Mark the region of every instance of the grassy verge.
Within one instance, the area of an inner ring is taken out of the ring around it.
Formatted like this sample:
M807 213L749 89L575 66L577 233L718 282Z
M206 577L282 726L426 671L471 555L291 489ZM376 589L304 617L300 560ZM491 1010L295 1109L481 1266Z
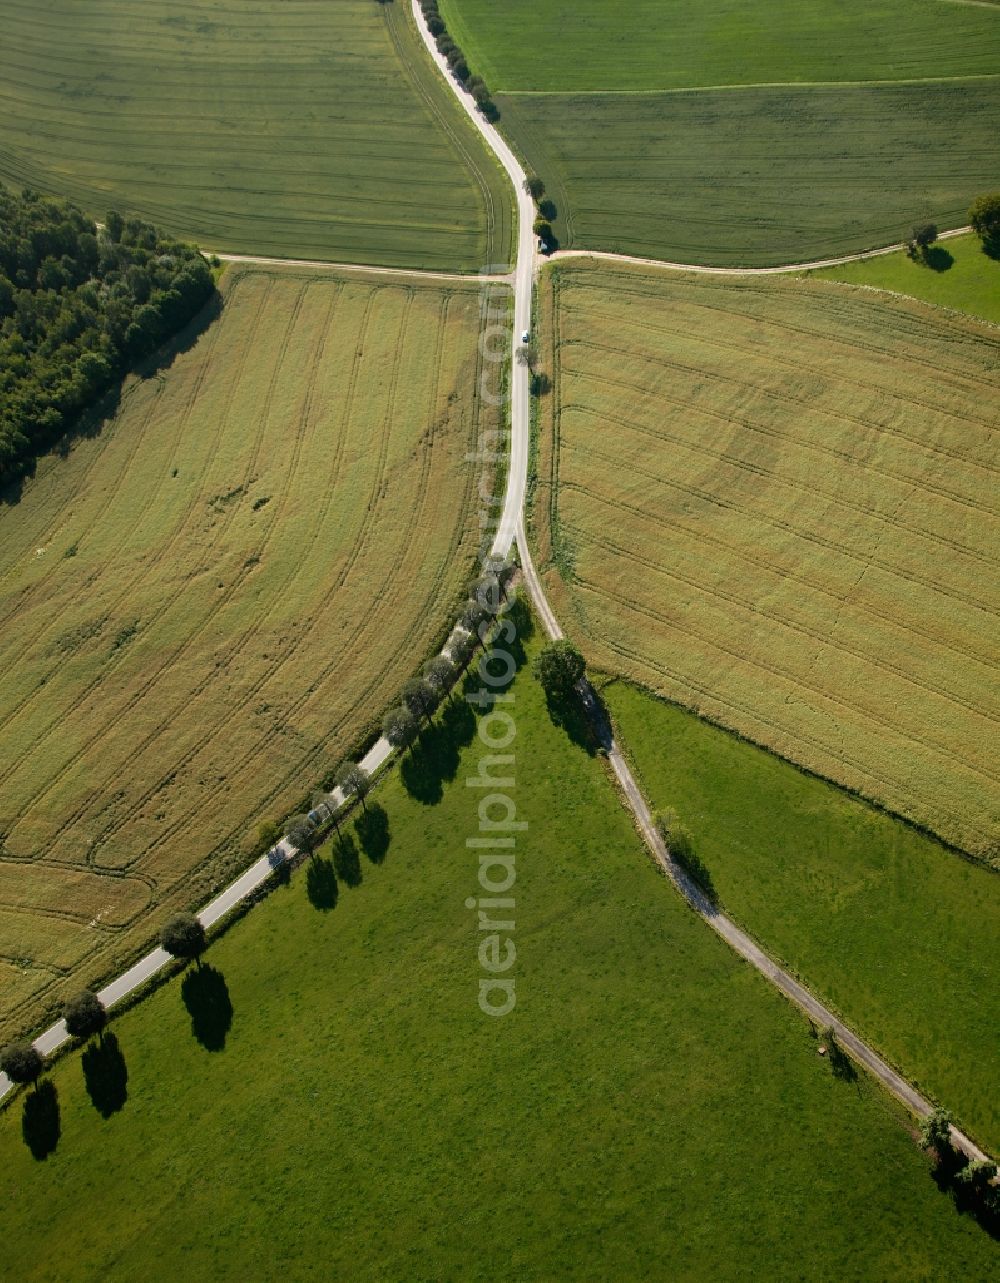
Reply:
M962 236L948 238L932 247L926 259L913 260L904 251L837 267L819 270L809 274L813 278L835 281L908 295L939 306L951 308L1000 325L1000 262L984 254L979 236L970 233Z
M479 894L473 838L482 794L464 782L485 767L474 720L458 704L368 803L371 818L336 853L325 851L211 948L203 972L172 981L114 1024L115 1045L83 1066L74 1053L51 1074L58 1114L45 1161L36 1161L21 1139L21 1098L0 1115L0 1193L5 1205L4 1263L22 1279L132 1277L185 1270L190 1277L426 1279L793 1278L834 1274L860 1279L987 1277L997 1249L936 1190L896 1108L863 1079L853 1084L833 1078L800 1016L690 914L643 853L596 760L551 722L537 686L522 675L511 690L518 820L514 919L516 1008L502 1020L485 1017L478 1007L480 933L466 900ZM29 1138L44 1150L35 1110Z
M996 1101L993 1047L1000 1018L1000 875L945 853L933 840L764 751L624 682L607 685L603 695L653 805L674 808L694 835L695 846L727 911L932 1097L945 1103L992 1153L1000 1150L1000 1114Z

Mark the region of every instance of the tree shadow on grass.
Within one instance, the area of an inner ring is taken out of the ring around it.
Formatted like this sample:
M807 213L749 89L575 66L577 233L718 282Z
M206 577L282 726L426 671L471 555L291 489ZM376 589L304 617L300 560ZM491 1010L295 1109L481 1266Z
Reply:
M936 1164L932 1171L932 1177L940 1191L951 1196L955 1209L960 1215L969 1216L976 1221L980 1228L994 1239L1000 1239L1000 1198L987 1187L977 1188L963 1180L963 1174L969 1165L966 1156L953 1148L949 1147L944 1153L938 1154Z
M39 1161L45 1160L57 1147L61 1132L60 1112L56 1087L51 1080L46 1079L25 1097L22 1118L22 1132L24 1141L35 1159Z
M567 692L558 694L546 692L546 703L548 714L553 724L564 731L572 743L580 747L591 756L611 743L610 731L601 699L586 681L582 691L575 688ZM608 726L607 736L602 734L602 727Z
M401 779L409 794L416 800L428 805L435 805L442 800L444 783L454 780L458 771L461 748L471 744L475 736L476 724L475 714L466 699L455 699L446 702L438 719L425 727L400 765Z
M127 1067L115 1033L107 1032L100 1037L99 1041L90 1043L83 1051L82 1066L86 1089L94 1106L105 1119L124 1108L127 1098Z
M362 883L362 872L358 847L353 837L348 833L342 833L334 840L332 850L333 865L337 878L350 888L355 888Z
M936 272L942 272L951 268L954 262L953 255L942 246L934 245L925 249L922 255L922 260L927 267Z
M221 972L210 965L203 965L187 972L181 986L181 996L191 1018L192 1034L208 1051L220 1051L224 1049L226 1038L231 1027L234 1011L225 979Z
M390 841L389 817L384 808L376 802L369 802L365 810L357 817L354 826L362 849L371 863L380 864L384 861Z
M306 888L308 898L313 907L322 911L329 911L336 907L339 891L335 869L332 861L320 855L309 862L306 874Z
M854 1063L835 1039L828 1049L828 1053L831 1069L835 1078L850 1083L856 1082L858 1078L858 1073Z

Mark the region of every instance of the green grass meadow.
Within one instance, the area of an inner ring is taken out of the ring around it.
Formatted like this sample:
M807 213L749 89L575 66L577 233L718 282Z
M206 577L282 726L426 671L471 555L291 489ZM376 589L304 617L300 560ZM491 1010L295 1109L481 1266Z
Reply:
M932 246L926 259L911 260L904 251L809 273L812 277L905 294L939 306L951 308L1000 325L1000 262L984 253L978 236L969 233L958 237L950 237Z
M136 5L120 0L4 0L0 46L0 178L12 186L26 185L69 196L99 218L111 205L135 212L212 250L468 271L508 261L511 249L511 199L506 179L426 55L405 0L381 5L371 0L267 0L249 7L231 0L192 0L180 7L158 0Z
M833 1078L802 1018L693 916L647 858L607 782L603 766L550 720L537 685L521 676L511 691L518 818L515 885L516 1009L500 1020L478 1008L478 929L465 900L477 893L476 861L464 840L477 835L479 791L466 787L485 751L459 704L426 749L377 791L366 856L352 830L332 869L326 851L210 948L201 974L173 980L113 1024L117 1044L88 1062L89 1097L78 1052L67 1055L51 1073L62 1135L45 1158L34 1158L22 1139L22 1095L0 1115L0 1197L4 1205L4 1268L17 1279L74 1280L185 1276L194 1279L538 1280L842 1278L880 1280L986 1279L998 1267L998 1248L937 1189L897 1107L863 1078L852 1084ZM33 1122L28 1134L40 1152L46 1143Z
M754 88L649 94L497 95L503 126L528 165L542 176L559 213L553 226L561 248L590 248L689 263L729 266L771 266L837 256L903 240L915 222L933 220L943 228L963 225L973 197L996 186L1000 130L1000 79L904 85Z
M917 4L904 0L633 0L627 5L608 0L443 0L440 7L450 29L476 69L493 89L509 92L542 91L563 93L600 90L640 91L756 83L878 81L995 74L1000 50L1000 12L993 6L930 0Z
M1000 1024L1000 875L944 850L934 840L769 753L625 682L611 683L604 696L652 805L675 809L690 830L727 911L921 1088L948 1107L991 1153L1000 1149L1000 1111L996 1090L996 1032Z

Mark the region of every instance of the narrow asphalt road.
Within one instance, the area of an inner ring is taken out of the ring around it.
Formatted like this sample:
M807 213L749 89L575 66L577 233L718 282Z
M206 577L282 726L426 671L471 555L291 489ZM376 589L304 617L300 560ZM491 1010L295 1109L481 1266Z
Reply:
M514 283L513 340L510 361L511 423L510 457L504 506L491 551L494 556L505 557L516 540L525 580L534 606L550 638L564 636L534 567L523 524L530 442L529 370L515 360L521 334L531 329L532 295L536 262L533 202L524 190L525 172L498 131L480 115L471 96L454 80L427 27L417 0L411 0L414 17L426 48L458 100L514 184L518 213L517 257L513 276L495 273L490 265L478 279L434 273L414 273L444 279L476 279ZM822 1027L833 1027L842 1046L918 1117L931 1113L932 1105L807 990L765 954L751 938L711 904L670 857L625 758L607 730L607 756L624 799L657 863L696 912L738 953ZM198 915L205 927L211 926L258 889L275 867L295 853L288 841L282 841L205 907ZM770 274L855 261L872 255L862 254L781 268L733 269L709 268L586 251L563 251L552 257L594 257L645 265L720 274ZM169 954L157 947L98 994L107 1007L115 1004L153 977L169 960ZM46 1056L69 1040L64 1021L58 1021L35 1040L35 1046ZM383 767L393 750L383 737L360 763L372 776ZM953 1143L974 1160L988 1157L967 1136L953 1127ZM227 261L330 266L319 262L218 255ZM593 713L597 702L588 684L583 697ZM398 274L394 269L372 269L345 264L351 270ZM13 1085L0 1073L0 1100ZM888 253L902 247L892 246L873 253ZM958 235L964 228L943 235Z
M843 1047L918 1117L932 1113L932 1105L804 987L766 955L752 939L712 905L670 857L632 773L608 727L607 732L607 756L622 795L657 863L697 913L740 955L822 1027L832 1027ZM530 405L528 371L514 360L512 364L511 453L504 517L493 552L504 556L510 548L509 536L516 537L524 577L535 609L550 639L560 639L564 634L546 597L530 553L523 520L530 438ZM456 96L509 175L517 194L519 234L515 284L515 351L522 331L529 329L536 257L532 225L535 214L533 202L524 190L525 173L500 135L477 111L473 100L450 74L447 64L437 49L416 0L410 2L424 43ZM742 274L758 275L851 261L868 256L860 254L809 265L791 265L783 269L743 269ZM973 1160L987 1157L966 1135L953 1127L953 1142ZM580 252L586 256L677 268L683 265ZM598 705L588 685L583 696L593 713ZM732 275L731 269L702 268L693 270ZM879 252L888 253L901 247L893 246ZM553 257L571 257L571 251Z
M518 160L497 129L480 114L472 97L451 75L446 60L437 48L417 0L411 0L413 16L427 51L469 118L507 174L515 190L518 217L517 254L513 276L514 293L513 342L510 360L510 386L511 420L510 458L504 504L491 552L494 557L505 557L512 547L520 527L526 492L530 438L529 370L516 361L516 350L522 334L531 329L532 293L536 254L532 227L536 215L533 201L524 189L526 175Z

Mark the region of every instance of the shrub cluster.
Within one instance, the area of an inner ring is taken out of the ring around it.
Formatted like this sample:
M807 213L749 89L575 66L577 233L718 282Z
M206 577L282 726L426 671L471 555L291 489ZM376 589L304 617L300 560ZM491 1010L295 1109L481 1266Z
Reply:
M126 368L182 328L204 305L215 290L209 265L193 246L160 239L154 227L111 210L102 230L72 203L47 198L29 189L17 196L0 188L0 485L28 472L34 459L50 447L69 429L76 417L122 376Z
M710 871L696 850L693 837L689 830L681 824L675 811L669 809L661 814L653 814L654 823L662 838L673 861L683 869L704 894L710 904L717 905L718 897Z
M449 34L438 8L438 0L421 0L421 7L429 29L435 39L438 49L445 58L454 77L473 97L481 113L489 120L493 121L499 118L499 112L486 85L480 77L472 75L463 52Z

